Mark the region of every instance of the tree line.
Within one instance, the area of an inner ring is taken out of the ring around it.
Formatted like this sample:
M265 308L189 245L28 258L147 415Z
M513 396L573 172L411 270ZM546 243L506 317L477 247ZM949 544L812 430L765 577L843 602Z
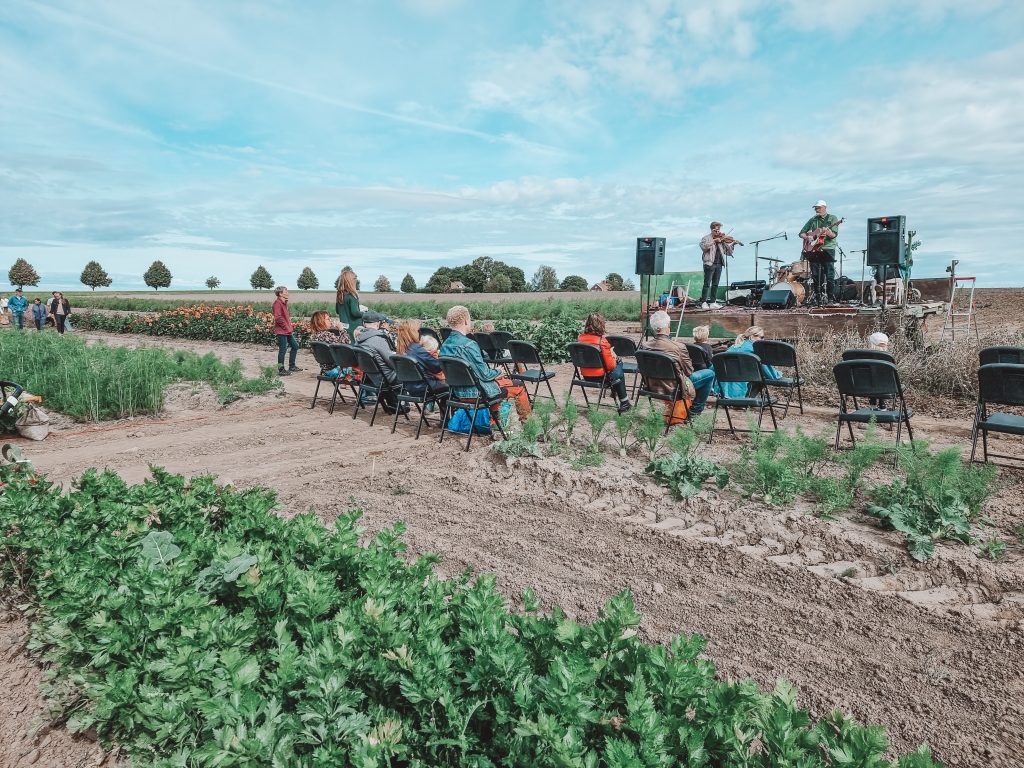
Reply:
M479 257L468 264L455 267L439 267L420 289L412 275L407 273L400 282L399 289L405 293L423 292L428 293L467 292L514 293L533 291L587 291L590 284L581 275L569 275L559 281L555 268L545 265L540 265L529 281L522 269L488 257ZM8 272L9 282L16 287L37 286L40 280L39 274L28 261L19 257ZM169 268L158 259L143 274L144 283L155 290L170 287L173 278ZM81 274L80 282L94 290L98 287L109 287L113 281L97 261L88 261ZM256 290L269 290L275 287L274 277L262 264L250 276L250 286ZM612 291L627 291L636 290L633 281L613 272L608 274L602 282ZM317 290L320 286L319 279L308 265L301 272L295 281L299 290ZM394 292L391 282L385 275L380 275L374 283L374 291L381 293ZM222 285L218 277L212 275L204 282L211 291Z

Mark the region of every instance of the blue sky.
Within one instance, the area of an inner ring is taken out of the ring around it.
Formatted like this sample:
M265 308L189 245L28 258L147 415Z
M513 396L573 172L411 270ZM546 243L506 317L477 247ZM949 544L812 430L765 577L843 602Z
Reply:
M141 274L155 258L170 266L176 288L199 287L209 274L240 288L259 263L286 285L308 264L327 285L345 263L356 267L365 285L382 273L396 283L409 271L421 285L437 266L460 264L484 254L520 266L530 276L541 263L595 280L610 271L631 274L637 235L665 236L669 269L693 269L700 263L696 243L715 218L745 241L787 230L792 239L762 245L762 255L796 259L798 232L819 197L848 222L839 242L849 251L863 249L866 217L904 213L922 241L914 273L939 276L951 257L989 286L1024 285L1022 176L1024 166L1024 4L1010 0L651 1L471 2L467 0L201 2L197 0L4 0L0 27L0 280L18 256L33 262L48 287L74 287L85 261L98 259L122 289L141 287ZM753 248L738 249L732 280L751 276Z

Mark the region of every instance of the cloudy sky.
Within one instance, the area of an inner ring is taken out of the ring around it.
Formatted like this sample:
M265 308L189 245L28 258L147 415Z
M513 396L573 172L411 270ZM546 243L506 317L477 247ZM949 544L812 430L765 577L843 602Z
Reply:
M195 287L214 274L228 287L243 287L258 264L289 285L307 264L328 284L343 264L352 264L366 283L382 272L396 282L408 271L422 284L435 268L489 254L532 272L542 263L595 280L609 271L631 274L637 235L666 236L670 270L699 265L696 243L714 217L746 241L788 230L791 240L763 244L761 255L796 258L794 239L819 196L847 221L840 242L849 253L864 247L866 217L904 213L922 241L914 273L938 276L952 257L987 285L1024 285L1024 191L1024 4L1014 0L632 0L563 0L556 2L441 0L370 1L4 0L0 24L0 281L18 256L35 264L47 286L74 286L85 261L98 259L122 288L141 287L141 273L156 258L170 266L176 287ZM753 248L739 249L733 280L753 272Z

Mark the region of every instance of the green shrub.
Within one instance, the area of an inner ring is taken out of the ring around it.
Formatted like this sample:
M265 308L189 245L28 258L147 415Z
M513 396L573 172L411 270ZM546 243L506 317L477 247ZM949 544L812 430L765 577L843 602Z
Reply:
M592 624L576 622L557 609L545 616L532 592L526 591L519 611L509 611L491 576L438 578L433 555L406 560L399 525L361 544L357 515L344 515L329 532L310 513L282 520L270 491L218 488L210 478L183 479L154 468L154 481L129 487L115 473L88 471L66 496L45 480L0 466L0 583L31 609L31 649L48 667L45 693L75 733L94 728L104 744L119 743L138 768L197 768L201 766L546 766L853 766L891 767L884 729L859 726L836 712L815 725L786 682L764 694L753 681L720 681L699 637L678 636L665 645L646 644L636 635L641 619L627 593L609 600ZM895 763L902 768L928 768L934 764L926 747Z
M718 489L726 488L729 478L728 471L705 457L696 455L696 451L713 428L712 418L707 414L701 414L692 424L675 427L666 442L670 453L666 456L657 458L649 462L645 470L656 482L668 488L676 500L685 499L697 494L708 479L714 479Z

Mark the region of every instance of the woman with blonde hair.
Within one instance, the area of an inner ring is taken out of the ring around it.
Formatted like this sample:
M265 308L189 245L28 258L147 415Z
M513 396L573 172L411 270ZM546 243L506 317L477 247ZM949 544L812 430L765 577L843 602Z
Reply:
M420 332L421 322L417 320L404 320L399 327L397 337L397 352L415 360L423 370L427 380L427 384L433 393L439 393L448 391L448 386L444 381L441 366L437 358L424 348L420 341ZM422 393L423 386L412 386L406 385L406 390L409 394L418 395Z
M764 328L755 325L747 328L743 333L739 334L729 352L742 352L754 354L754 342L764 339ZM739 382L719 384L726 397L747 397L747 385ZM779 379L783 375L773 366L761 364L761 368L764 379Z
M346 326L350 337L355 338L356 329L362 325L363 313L357 288L358 279L354 271L350 269L344 269L337 282L336 299L336 312L342 324Z

